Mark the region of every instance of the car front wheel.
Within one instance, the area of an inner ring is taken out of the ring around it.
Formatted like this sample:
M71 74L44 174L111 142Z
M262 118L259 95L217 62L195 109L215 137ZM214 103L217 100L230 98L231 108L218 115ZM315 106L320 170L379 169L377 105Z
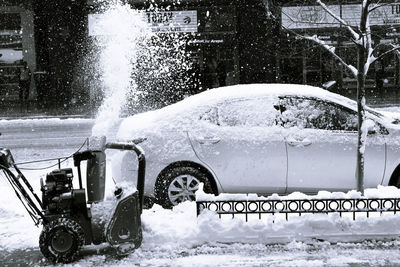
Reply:
M165 208L169 208L185 201L195 201L195 193L199 188L200 183L204 184L203 190L208 193L213 193L212 187L208 177L205 173L198 169L194 167L176 167L162 174L157 181L156 186L156 199L157 203L161 205Z

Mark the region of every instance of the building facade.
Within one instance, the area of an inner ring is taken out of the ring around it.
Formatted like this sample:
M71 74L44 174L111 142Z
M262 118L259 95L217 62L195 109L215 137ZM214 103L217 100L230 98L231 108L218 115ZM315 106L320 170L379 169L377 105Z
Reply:
M356 80L330 54L316 44L298 37L298 35L316 35L330 45L334 46L338 55L342 56L346 62L356 66L355 47L347 37L345 30L312 1L251 0L212 0L158 1L124 0L127 4L146 13L150 27L160 34L185 34L189 36L186 47L194 63L193 71L198 80L185 89L191 94L210 88L228 85L248 83L266 83L273 82L307 84L321 86L350 97L355 96ZM91 75L78 65L83 57L91 54L91 43L90 15L103 12L98 1L84 0L53 1L49 0L6 0L0 8L0 96L3 101L19 102L18 72L23 60L27 63L33 75L29 99L43 109L54 108L68 109L74 106L83 106L85 110L93 97L85 79ZM372 65L367 78L367 87L370 100L376 98L377 101L384 96L397 97L400 80L400 63L398 55L394 53L386 56ZM388 1L383 8L377 9L371 18L374 45L383 51L391 44L397 44L400 33L400 4ZM359 1L335 0L327 0L326 3L343 18L356 24L359 16ZM174 20L181 20L178 28Z
M18 71L23 61L26 61L33 75L31 90L29 99L43 109L60 108L68 109L72 105L83 105L91 101L91 95L84 83L75 82L80 68L77 64L83 56L89 54L88 47L90 42L89 15L101 11L97 1L76 1L72 0L62 1L40 0L25 1L9 0L0 10L2 14L0 25L2 31L0 64L2 69L0 73L1 95L5 101L18 101ZM250 1L230 0L213 1L209 0L159 1L157 11L151 10L152 1L131 0L126 2L134 8L149 13L149 23L154 28L159 27L157 20L151 21L161 14L166 16L173 12L179 12L190 19L195 18L191 24L196 26L189 29L182 27L174 29L174 33L181 32L190 35L186 48L194 61L194 70L199 80L186 90L192 94L210 88L241 83L274 82L276 77L275 63L276 45L269 46L276 32L271 31L271 20L268 19L265 0ZM84 73L79 73L80 78L84 79ZM159 31L166 31L160 27Z
M13 1L3 1L4 5L0 6L0 92L0 100L4 101L8 100L18 102L19 100L19 90L18 86L19 82L19 69L22 67L23 61L27 62L28 67L32 70L36 68L36 49L34 39L34 16L32 4L30 1ZM33 91L32 96L35 94L34 89L34 83L32 82L31 87Z
M346 29L335 21L330 15L312 1L305 1L301 4L297 1L274 1L274 13L281 23L280 48L278 56L279 82L297 83L308 84L325 87L341 94L354 98L357 84L356 78L335 59L330 53L314 42L302 39L299 35L317 36L328 45L335 47L335 51L348 65L357 66L357 52L355 44L351 42ZM374 104L384 101L399 101L400 66L399 53L391 53L376 62L371 66L367 76L366 84L369 103ZM391 48L391 44L398 45L400 33L400 4L395 1L380 1L381 7L377 8L370 16L370 21L373 43L376 48L375 55L377 56ZM331 10L353 26L358 26L361 15L361 1L329 0L325 2Z

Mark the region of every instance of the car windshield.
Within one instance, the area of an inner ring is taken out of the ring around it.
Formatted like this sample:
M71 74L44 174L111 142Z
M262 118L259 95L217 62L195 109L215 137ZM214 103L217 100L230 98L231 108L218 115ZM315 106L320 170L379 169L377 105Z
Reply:
M391 118L391 117L386 115L382 112L370 107L366 106L365 108L366 112L380 119L384 119L385 118L390 119L390 122L393 124L400 124L400 119L398 118ZM357 111L357 103L352 101L352 103L354 110Z
M305 98L314 99L318 99L321 101L329 103L335 103L348 108L354 111L355 112L357 112L357 102L353 100L347 99L347 101L337 100L331 99L331 100L315 97L317 98L311 97L307 97ZM373 108L366 106L365 108L366 112L375 117L379 119L389 119L392 124L400 124L400 118L393 118L389 116L388 116L384 113L377 110ZM286 95L284 96L279 96L282 97L300 97L297 95Z
M375 116L381 118L385 117L384 116L382 113L372 108L368 107L366 107L365 110Z

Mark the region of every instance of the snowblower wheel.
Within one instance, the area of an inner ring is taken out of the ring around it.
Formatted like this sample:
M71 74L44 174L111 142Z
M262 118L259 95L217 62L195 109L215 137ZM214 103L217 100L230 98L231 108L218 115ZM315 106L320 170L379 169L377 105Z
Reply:
M194 167L180 166L182 167L176 167L168 171L161 174L156 183L156 188L155 192L156 196L156 202L161 205L165 208L171 208L176 205L182 202L187 201L195 201L195 193L197 190L200 183L204 183L204 191L208 193L213 193L213 189L209 180L206 174L199 169Z
M67 263L73 261L77 257L79 250L84 244L84 232L81 226L75 221L71 219L65 218L59 218L45 225L40 235L39 243L40 249L43 255L49 260L56 263Z

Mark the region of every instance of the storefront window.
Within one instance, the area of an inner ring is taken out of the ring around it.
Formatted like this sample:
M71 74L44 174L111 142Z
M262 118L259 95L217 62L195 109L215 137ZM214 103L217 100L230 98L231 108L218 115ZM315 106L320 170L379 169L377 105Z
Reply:
M397 72L398 66L398 60L397 56L393 53L394 54L389 54L385 56L379 60L375 62L374 66L374 70L376 86L377 89L382 89L386 87L389 87L398 85L398 70ZM379 51L379 53L383 53L385 51Z
M5 14L1 14L0 19L0 96L2 99L6 96L9 98L14 98L18 97L18 90L16 90L18 85L18 71L20 63L23 58L22 51L22 43L21 20L20 13L7 13Z
M197 90L201 91L207 89L230 85L237 84L239 79L238 71L238 55L236 33L236 8L233 6L225 6L221 7L202 7L198 9L199 32L194 39L189 42L192 51L198 61L199 83Z
M233 32L236 30L235 13L235 9L232 7L215 7L211 8L201 8L198 10L200 19L199 24L199 32Z

